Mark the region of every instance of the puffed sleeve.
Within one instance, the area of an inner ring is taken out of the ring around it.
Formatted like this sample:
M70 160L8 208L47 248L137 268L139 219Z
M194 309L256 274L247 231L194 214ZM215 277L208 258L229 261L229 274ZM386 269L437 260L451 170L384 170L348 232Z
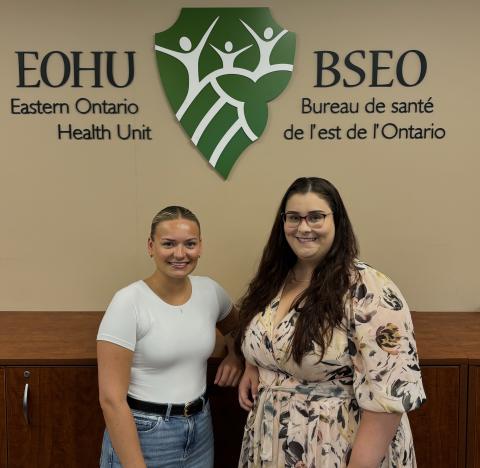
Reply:
M349 314L348 345L354 368L353 385L356 398L361 408L376 412L406 412L418 408L426 400L422 383L411 316L408 306L400 291L388 277L364 264L359 264L360 279L353 288L353 302Z
M102 319L97 336L97 340L108 341L133 351L135 350L137 338L137 316L136 309L125 288L119 291L115 294Z

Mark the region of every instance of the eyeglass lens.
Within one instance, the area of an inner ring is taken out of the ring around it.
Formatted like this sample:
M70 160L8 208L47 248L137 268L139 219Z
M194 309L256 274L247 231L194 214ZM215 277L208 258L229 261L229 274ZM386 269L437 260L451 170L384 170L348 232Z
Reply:
M298 226L304 218L309 226L319 227L323 224L327 214L320 212L311 212L305 216L301 216L297 213L284 213L284 219L285 223L291 226Z

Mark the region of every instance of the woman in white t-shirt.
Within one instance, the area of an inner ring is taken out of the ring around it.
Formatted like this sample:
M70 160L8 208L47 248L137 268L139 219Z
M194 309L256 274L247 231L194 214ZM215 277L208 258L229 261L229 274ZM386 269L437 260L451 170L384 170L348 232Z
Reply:
M234 350L233 341L228 334L237 326L237 313L229 297L220 285L208 277L189 276L195 268L202 249L199 220L191 211L179 206L171 206L163 209L153 219L147 249L157 268L149 278L136 282L118 291L107 309L99 329L97 340L100 400L107 427L104 436L100 467L149 468L160 467L213 468L213 434L206 387L206 374L207 360L214 348L216 326L226 338L228 354L219 367L214 382L221 386L235 386L241 374L241 362Z

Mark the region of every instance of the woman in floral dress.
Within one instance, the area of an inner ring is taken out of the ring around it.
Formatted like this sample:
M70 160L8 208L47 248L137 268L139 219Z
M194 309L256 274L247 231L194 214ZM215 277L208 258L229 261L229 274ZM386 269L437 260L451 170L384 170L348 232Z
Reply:
M335 187L327 180L310 177L295 180L283 197L257 272L241 302L241 326L239 341L246 359L246 369L239 387L240 406L250 410L246 425L239 464L240 468L335 468L416 467L412 436L406 412L418 408L425 400L410 314L405 300L396 286L388 277L357 260L357 244L345 207Z

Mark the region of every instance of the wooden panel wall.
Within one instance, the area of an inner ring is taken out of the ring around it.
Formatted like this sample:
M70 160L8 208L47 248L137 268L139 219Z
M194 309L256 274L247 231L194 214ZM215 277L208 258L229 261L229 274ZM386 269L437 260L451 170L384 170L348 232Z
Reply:
M7 447L6 424L6 414L5 391L5 370L2 368L0 368L0 468L7 468L7 453L6 451Z
M469 403L468 426L468 450L467 457L468 461L467 466L470 468L480 468L480 365L470 366L469 385Z
M415 450L419 468L463 468L465 461L465 424L461 424L461 420L465 421L465 403L461 386L466 384L463 374L468 370L460 366L422 366L422 377L427 397L427 401L420 409L409 414L413 434Z
M12 367L7 369L8 455L8 468L66 468L82 468L98 466L104 423L98 400L97 367L59 367ZM22 408L22 399L26 381L24 373L27 369L30 373L29 382L28 415L30 422L26 423Z
M237 467L238 462L247 412L240 408L238 401L238 388L223 388L213 385L214 378L217 368L222 359L214 358L210 358L208 365L207 379L209 395L211 407L214 433L215 453L215 468Z

